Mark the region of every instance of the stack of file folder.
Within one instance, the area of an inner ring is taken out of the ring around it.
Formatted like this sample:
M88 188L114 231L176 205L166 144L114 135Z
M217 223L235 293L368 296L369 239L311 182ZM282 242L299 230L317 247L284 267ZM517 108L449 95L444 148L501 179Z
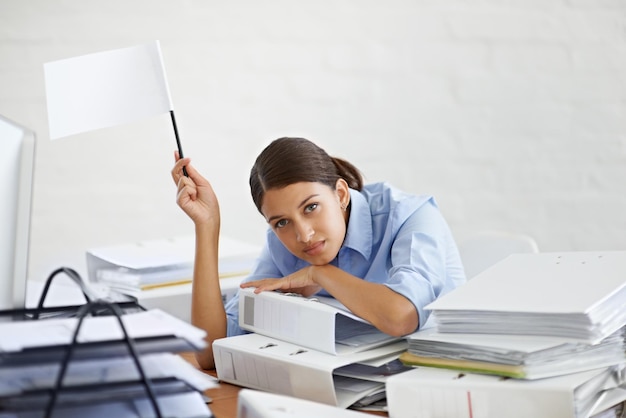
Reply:
M389 376L409 370L398 360L398 356L407 349L406 340L383 334L370 324L355 316L334 299L321 297L305 298L298 295L275 292L254 293L253 289L242 289L240 293L239 308L240 327L253 333L216 340L213 344L213 349L217 374L219 379L233 384L322 403L343 408L370 408L385 397L385 383Z
M0 323L0 415L14 417L109 417L113 416L138 417L169 416L184 417L212 417L211 413L202 396L204 390L216 386L216 382L174 353L200 350L205 347L204 332L159 310L128 313L119 317L112 315L39 320L17 320Z
M497 411L509 411L506 416L563 417L585 418L626 400L626 252L582 252L514 254L481 273L464 285L443 296L426 307L432 311L435 327L418 331L408 337L408 350L399 357L404 364L417 367L409 373L389 379L387 388L390 412L399 417L408 416L406 397L417 396L417 391L428 387L452 397L464 397L457 406L463 410L458 416L483 410L491 411L486 416L499 416ZM446 417L447 402L436 401L438 395L424 395L422 399L435 417ZM542 413L536 413L544 395L542 391L555 395L546 402ZM516 407L520 412L509 412Z
M87 265L89 280L103 283L121 292L136 296L142 291L168 286L191 283L195 250L195 239L192 235L172 238L138 242L91 249L87 251ZM244 276L250 272L260 252L260 247L227 237L221 237L219 245L219 272L221 278Z
M408 337L409 349L399 357L407 365L437 367L530 380L539 379L598 368L607 367L626 362L626 357L624 345L625 332L623 328L596 344L589 344L557 337L487 334L441 333L434 329L420 331Z
M609 336L626 324L626 251L607 252L584 252L513 254L475 277L463 286L431 303L427 308L431 310L439 331L445 332L499 334L543 335L570 338L593 344Z
M91 249L86 252L88 276L91 282L128 296L138 301L143 307L161 309L187 322L191 322L191 300L195 239L192 235L172 238L153 240ZM222 236L219 243L219 262L220 286L224 304L235 295L241 282L252 269L261 251L260 247L235 239Z

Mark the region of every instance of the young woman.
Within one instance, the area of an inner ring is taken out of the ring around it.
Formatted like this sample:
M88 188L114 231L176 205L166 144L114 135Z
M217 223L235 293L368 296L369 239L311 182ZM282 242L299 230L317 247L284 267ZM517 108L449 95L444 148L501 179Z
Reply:
M433 198L406 194L385 183L363 185L361 173L348 161L331 157L322 149L304 138L281 138L274 141L260 153L250 173L250 188L255 205L269 225L265 246L253 271L240 287L254 287L256 292L271 290L295 292L307 296L318 294L334 297L354 313L389 335L402 336L413 332L426 322L429 313L423 307L438 297L465 282L463 267L452 235ZM218 274L218 245L220 225L220 214L218 202L209 182L196 171L188 158L179 159L177 154L172 176L178 188L177 203L195 224L196 246L192 293L192 323L207 331L208 348L196 356L201 367L209 369L214 367L211 344L216 339L243 333L238 324L238 299L237 295L223 307ZM182 175L185 166L189 176Z

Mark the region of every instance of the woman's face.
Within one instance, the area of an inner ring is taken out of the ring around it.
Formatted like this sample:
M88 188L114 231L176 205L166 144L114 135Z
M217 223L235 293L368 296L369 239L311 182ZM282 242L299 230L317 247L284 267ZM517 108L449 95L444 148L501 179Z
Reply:
M347 207L350 198L348 186L344 179L339 179L334 190L325 184L314 182L303 182L295 183L280 189L269 189L264 196L261 211L266 220L282 243L291 253L313 265L326 265L335 258L345 238L348 214L342 207Z

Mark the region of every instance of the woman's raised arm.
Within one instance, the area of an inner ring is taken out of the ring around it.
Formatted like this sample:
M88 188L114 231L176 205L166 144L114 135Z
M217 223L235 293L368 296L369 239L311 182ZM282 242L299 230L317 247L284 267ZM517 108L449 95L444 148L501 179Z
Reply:
M196 358L200 366L205 369L214 369L214 362L212 348L212 342L216 339L226 337L227 322L220 289L218 266L218 247L220 227L220 217L219 204L215 194L210 184L190 163L190 158L180 159L176 151L175 156L176 162L171 172L173 180L177 186L177 203L181 208L193 221L195 226L195 251L192 293L191 320L193 325L207 331L206 340L208 344L206 349L196 354ZM183 174L183 166L187 169L188 177Z

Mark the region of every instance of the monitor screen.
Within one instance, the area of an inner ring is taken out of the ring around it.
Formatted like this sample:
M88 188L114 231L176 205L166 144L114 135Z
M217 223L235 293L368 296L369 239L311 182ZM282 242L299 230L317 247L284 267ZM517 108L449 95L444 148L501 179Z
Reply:
M20 309L25 307L30 233L32 191L35 149L35 133L28 129L0 115L0 248L0 310Z

